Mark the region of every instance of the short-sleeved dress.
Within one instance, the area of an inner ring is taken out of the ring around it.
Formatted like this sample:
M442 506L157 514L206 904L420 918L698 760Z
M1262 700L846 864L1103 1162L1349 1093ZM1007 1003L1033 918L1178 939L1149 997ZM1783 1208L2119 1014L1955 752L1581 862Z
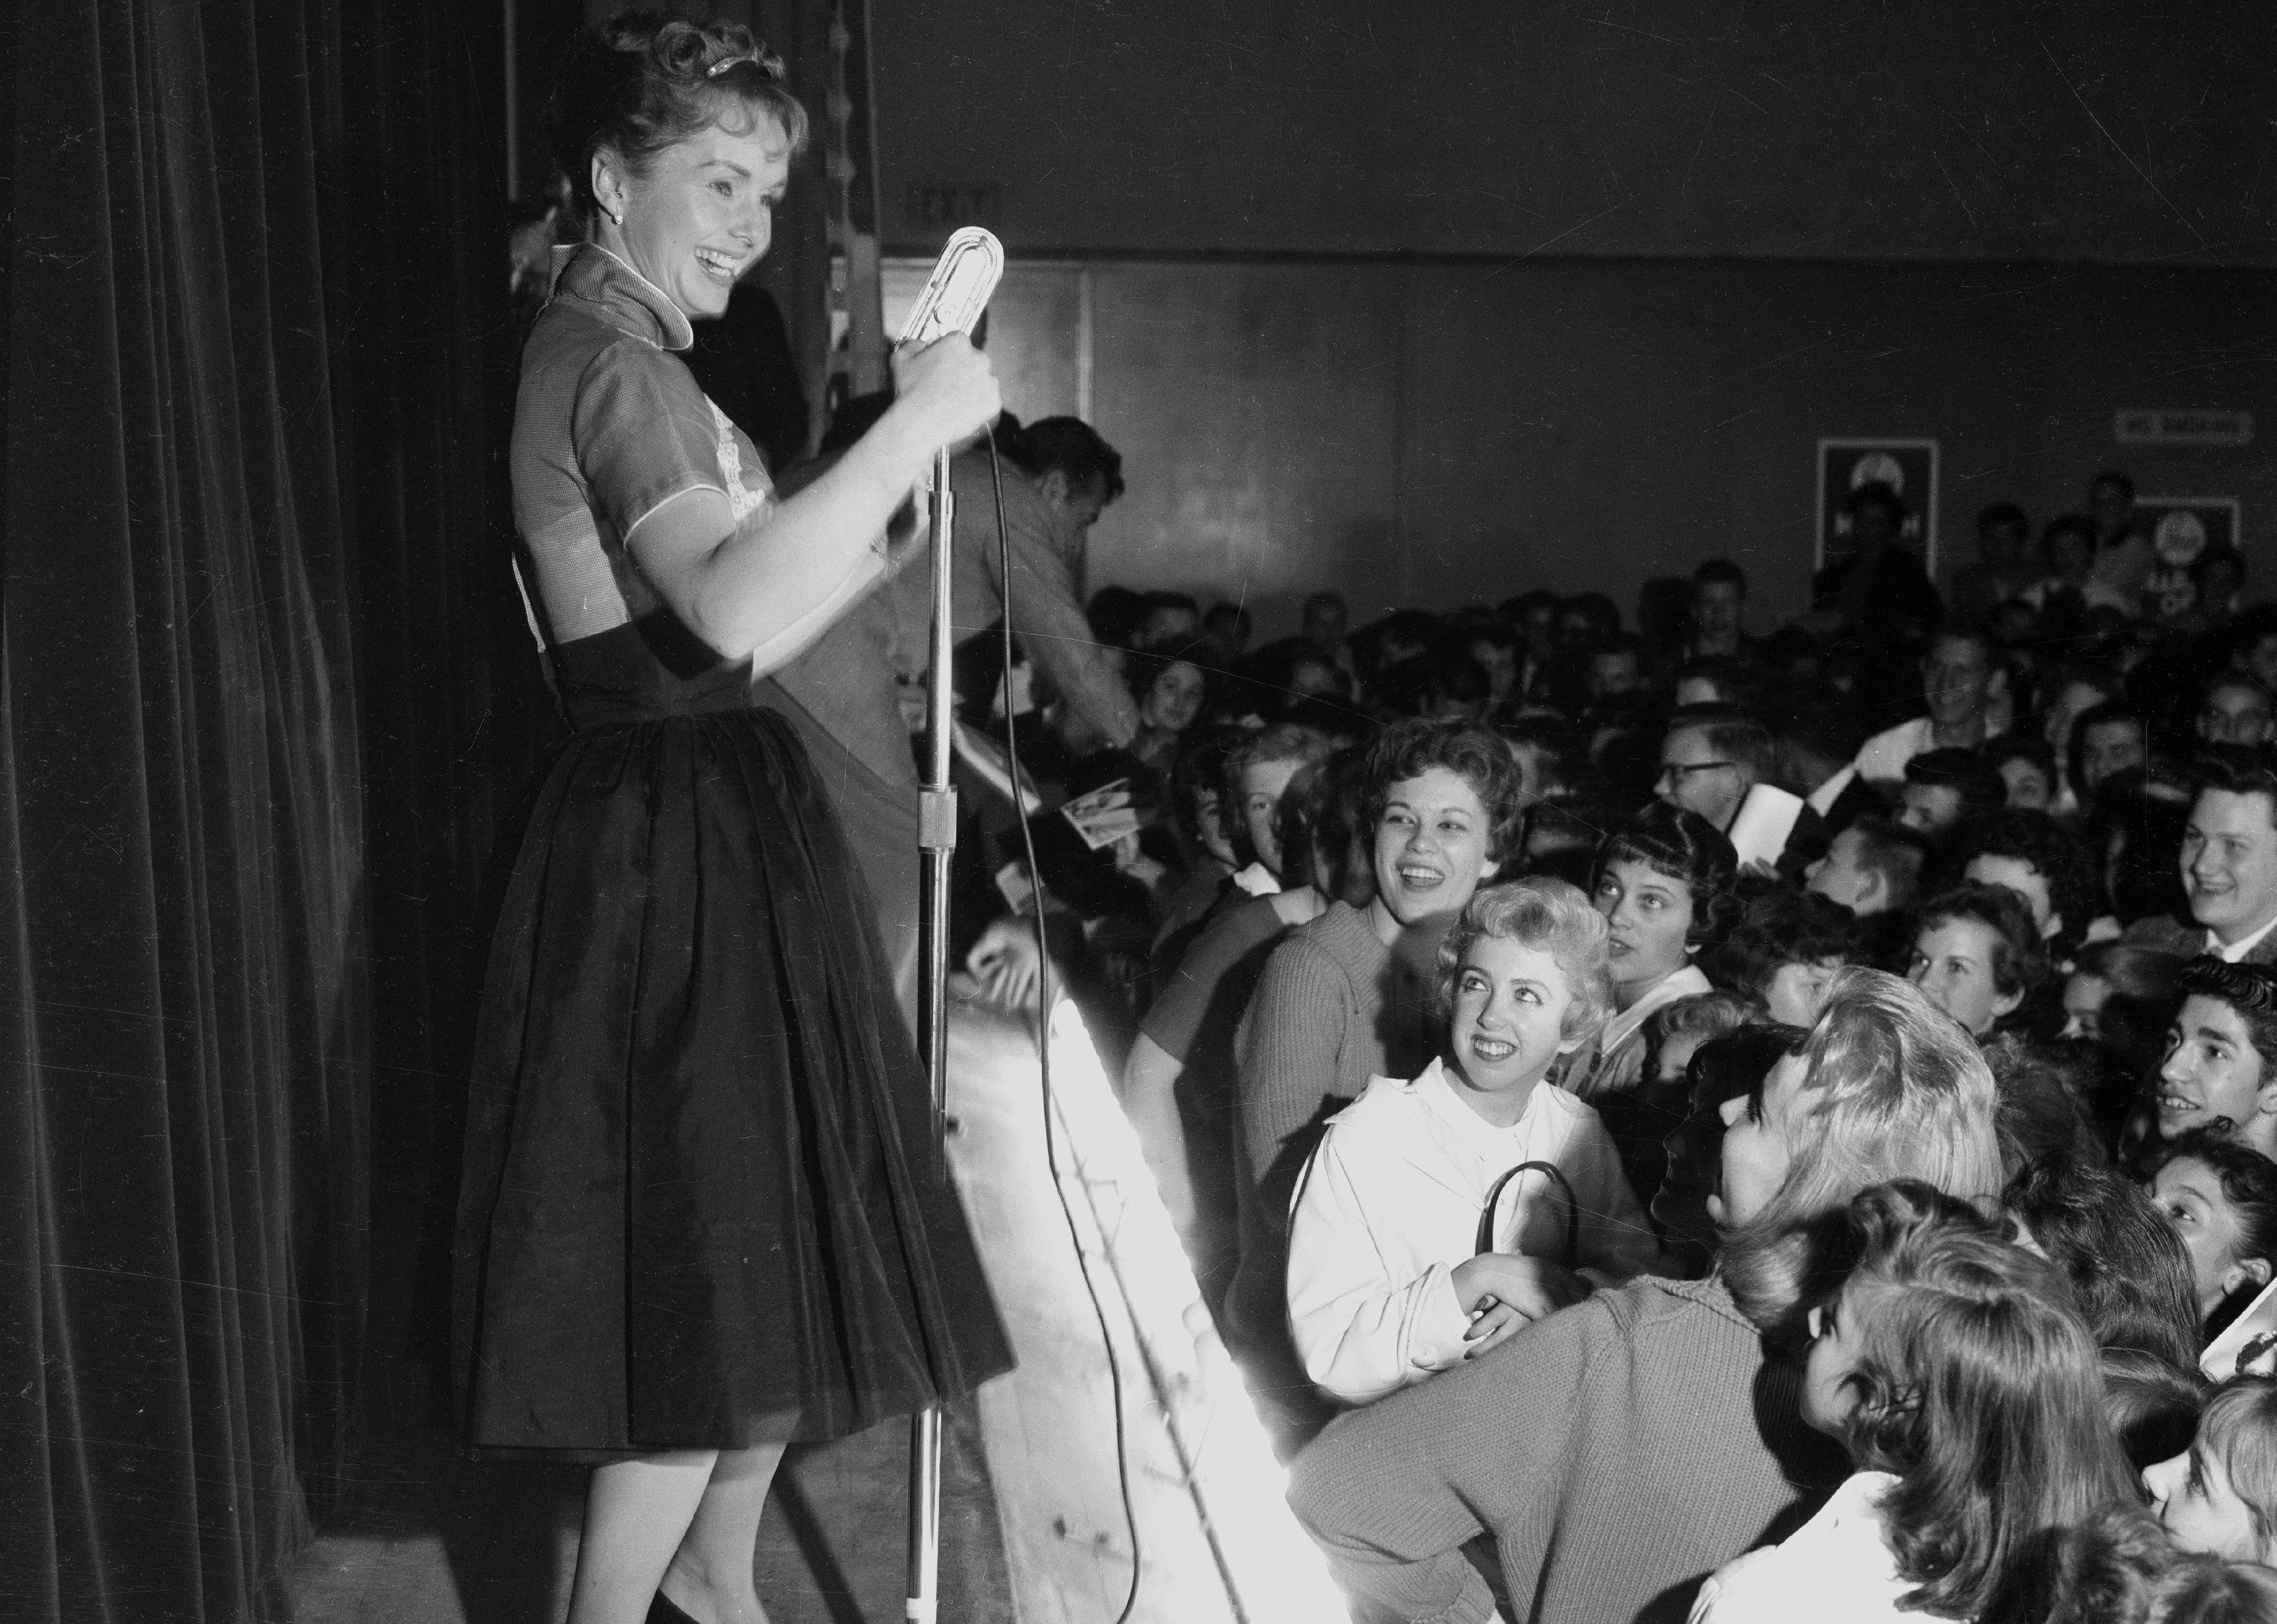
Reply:
M476 1055L455 1259L454 1339L462 1422L475 1447L581 1454L747 1445L782 1436L779 1417L796 1410L796 1438L834 1437L967 1390L1012 1363L1006 1338L933 1134L925 1079L894 1002L861 875L849 864L826 796L788 723L750 703L749 663L725 661L682 625L641 575L623 540L659 505L702 486L727 492L740 524L762 514L773 492L752 445L707 400L679 359L691 329L661 293L605 250L587 246L570 255L526 348L511 455L517 519L560 690L575 730L537 794L492 943Z

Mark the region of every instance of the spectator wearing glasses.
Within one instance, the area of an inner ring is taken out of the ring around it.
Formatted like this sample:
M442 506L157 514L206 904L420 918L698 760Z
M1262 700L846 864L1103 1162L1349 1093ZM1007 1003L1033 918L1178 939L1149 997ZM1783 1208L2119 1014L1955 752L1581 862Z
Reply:
M1726 704L1684 706L1673 713L1662 743L1656 791L1662 801L1696 813L1728 836L1754 789L1775 777L1778 742L1769 728L1748 713ZM1832 837L1824 819L1806 804L1800 804L1774 866L1782 878L1798 881L1805 869L1824 854Z

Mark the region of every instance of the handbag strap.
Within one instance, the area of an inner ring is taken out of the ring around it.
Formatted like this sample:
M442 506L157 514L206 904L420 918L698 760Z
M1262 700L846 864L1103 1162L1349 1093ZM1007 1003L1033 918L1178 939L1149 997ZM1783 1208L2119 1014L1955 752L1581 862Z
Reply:
M1529 1171L1545 1174L1562 1189L1567 1206L1563 1266L1570 1270L1579 1268L1580 1208L1573 1187L1565 1171L1551 1162L1535 1160L1521 1163L1501 1175L1489 1189L1474 1239L1474 1254L1483 1254L1495 1250L1495 1222L1499 1201L1506 1186L1516 1178Z

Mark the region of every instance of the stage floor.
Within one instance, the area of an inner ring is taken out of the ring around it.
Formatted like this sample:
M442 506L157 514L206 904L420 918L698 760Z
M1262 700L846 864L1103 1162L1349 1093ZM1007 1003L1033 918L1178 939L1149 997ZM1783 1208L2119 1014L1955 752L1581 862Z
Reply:
M1116 1475L1114 1405L1105 1347L1070 1231L1070 1212L1122 1368L1125 1447L1143 1563L1133 1624L1243 1624L1343 1617L1314 1557L1281 1505L1282 1477L1198 1300L1149 1179L1070 1005L1054 1024L1056 1151L1069 1210L1052 1193L1036 1048L1025 1025L961 1006L951 1026L950 1157L1021 1364L949 1414L945 1453L940 1620L1018 1620L1023 1624L1113 1624L1131 1579L1131 1535ZM282 1577L279 1614L297 1624L558 1624L566 1611L584 1473L578 1468L467 1462L423 1418L428 1394L422 1368L384 1358L374 1374L375 1441L318 1540ZM758 1581L773 1624L878 1624L902 1618L907 1424L898 1422L788 1458L761 1533Z

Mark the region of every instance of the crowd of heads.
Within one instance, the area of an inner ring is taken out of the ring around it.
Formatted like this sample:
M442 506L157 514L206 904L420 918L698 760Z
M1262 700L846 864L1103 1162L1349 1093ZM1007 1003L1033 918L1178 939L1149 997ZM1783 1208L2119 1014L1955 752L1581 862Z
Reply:
M2086 512L2033 526L2012 504L1985 509L1981 557L1922 618L1863 614L1823 571L1810 614L1775 630L1752 626L1748 574L1726 559L1701 564L1674 614L1629 629L1604 595L1531 591L1448 614L1398 609L1357 627L1335 592L1306 599L1299 634L1255 647L1241 606L1108 588L1091 602L1094 632L1126 671L1143 724L1121 768L1161 815L1093 865L1150 864L1125 902L1149 945L1100 980L1135 1027L1208 916L1237 890L1311 890L1382 922L1384 938L1436 925L1439 1056L1463 1088L1567 1087L1603 1109L1671 1273L1713 1274L1807 1365L1806 1412L1865 1469L1894 1474L1891 1544L1932 1617L2260 1618L2277 1550L2277 1390L2250 1372L2214 1387L2197 1361L2277 1271L2277 606L2242 606L2243 560L2218 546L2180 566L2157 553L2108 476ZM1854 506L1861 560L1896 543L1904 507L1883 491ZM1609 1065L1616 1031L1636 1050L1626 1071Z

